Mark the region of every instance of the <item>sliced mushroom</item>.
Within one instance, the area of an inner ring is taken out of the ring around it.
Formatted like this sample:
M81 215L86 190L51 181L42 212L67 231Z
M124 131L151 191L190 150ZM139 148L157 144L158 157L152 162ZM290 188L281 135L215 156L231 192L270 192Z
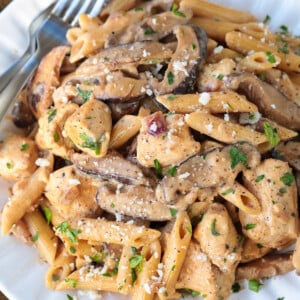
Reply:
M199 26L179 25L174 27L173 31L177 39L177 47L169 63L163 79L161 82L153 81L152 85L156 94L159 95L171 93L178 94L186 93L194 91L199 72L203 64L206 55L207 37L205 32Z
M253 74L247 73L237 74L228 76L226 83L227 87L231 89L236 90L241 93L246 95L249 100L255 103L258 107L260 112L264 114L267 117L273 120L281 125L285 126L291 129L300 130L300 107L296 103L292 101L287 98L275 88L271 85L261 80Z
M147 186L151 186L153 182L143 174L142 170L138 166L122 157L121 155L114 151L112 151L103 156L105 157L97 158L84 154L74 153L71 158L72 161L77 169L82 172L86 174L100 178L104 180L108 180L113 179L121 183L125 184L140 185Z
M52 95L55 87L57 87L60 83L60 69L63 63L66 54L70 51L70 47L66 46L59 46L50 51L42 60L34 76L30 85L30 91L31 93L28 98L28 102L31 110L35 117L39 118L53 103Z
M153 221L162 221L169 220L173 217L170 212L170 208L165 204L156 200L153 189L150 187L139 185L140 186L122 184L120 183L116 185L111 183L104 183L99 186L97 196L97 200L100 207L105 210L115 214L120 213L129 216L142 218Z
M256 280L273 277L284 274L295 269L292 262L292 253L283 253L281 254L273 254L267 255L261 258L251 262L244 264L239 265L236 271L236 280L247 279L256 279Z
M294 168L298 171L300 171L300 142L294 141L290 141L285 143L280 143L274 150L277 155L280 155L280 159L286 161Z
M239 143L221 148L217 148L207 153L191 157L179 165L177 169L176 176L172 176L168 174L162 179L156 190L157 198L168 203L176 202L177 196L188 193L191 189L196 187L201 189L214 187L213 188L219 187L225 184L233 184L234 181L239 172L244 171L248 168L255 168L260 162L260 155L257 149L250 144L245 142L246 143ZM243 157L244 159L244 164L240 159L236 160L238 156Z

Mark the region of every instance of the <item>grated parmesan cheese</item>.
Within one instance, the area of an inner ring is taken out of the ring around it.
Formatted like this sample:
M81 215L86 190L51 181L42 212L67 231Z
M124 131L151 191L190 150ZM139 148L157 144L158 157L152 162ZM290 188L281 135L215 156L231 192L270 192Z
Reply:
M203 105L207 105L209 103L210 99L210 93L207 92L203 92L203 94L202 92L199 98L199 103Z

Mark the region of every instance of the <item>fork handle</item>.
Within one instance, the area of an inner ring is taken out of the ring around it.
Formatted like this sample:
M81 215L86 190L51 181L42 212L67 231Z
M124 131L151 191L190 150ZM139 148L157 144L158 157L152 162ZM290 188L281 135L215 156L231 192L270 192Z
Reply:
M38 51L35 54L28 58L24 65L20 70L9 82L3 89L0 94L0 122L11 107L12 108L15 102L17 96L24 87L32 75L40 61L42 57L42 53Z

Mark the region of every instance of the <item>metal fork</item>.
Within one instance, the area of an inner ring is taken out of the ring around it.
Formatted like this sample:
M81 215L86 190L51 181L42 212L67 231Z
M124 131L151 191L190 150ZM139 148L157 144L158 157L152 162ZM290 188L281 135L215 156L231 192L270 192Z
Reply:
M52 48L62 44L66 44L66 31L70 26L74 26L77 22L80 14L86 13L92 16L98 15L105 2L102 0L58 0L50 15L45 20L37 31L36 35L37 49L20 70L0 93L0 120L2 120L7 111L12 108L16 97L23 88L39 63L43 56L49 52Z
M35 35L38 29L49 14L53 8L54 5L52 4L35 17L33 21L31 23L28 29L29 35L29 42L27 47L20 58L8 68L5 72L1 74L0 79L0 93L14 75L18 74L17 73L26 62L29 58L31 54L35 52L36 48L36 42Z

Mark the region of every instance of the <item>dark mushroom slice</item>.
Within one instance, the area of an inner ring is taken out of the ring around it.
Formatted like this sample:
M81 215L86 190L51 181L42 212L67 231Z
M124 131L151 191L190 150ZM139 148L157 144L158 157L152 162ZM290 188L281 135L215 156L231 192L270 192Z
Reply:
M125 115L129 114L133 114L137 113L138 110L140 105L140 97L137 98L139 99L134 99L129 101L123 102L118 102L111 100L106 101L107 105L109 106L111 111L112 119L115 122L119 120L119 119Z
M177 47L175 52L172 57L164 76L163 80L160 82L153 80L152 85L156 94L161 95L170 93L177 94L190 92L191 93L194 91L200 68L201 68L204 62L206 54L207 38L206 34L199 26L179 25L174 27L173 32L175 34L177 41Z
M70 47L66 46L58 46L50 51L42 60L30 84L29 88L28 103L31 110L35 117L39 118L53 103L52 95L54 90L60 83L60 70L66 55L70 51Z
M276 146L274 150L276 153L280 155L280 159L286 161L294 168L298 171L300 171L300 142L296 141L289 141L287 142L283 142Z
M158 42L148 41L141 41L132 43L119 45L117 46L108 48L101 51L97 54L91 57L84 61L76 71L73 75L82 75L84 74L89 75L94 73L98 73L104 71L108 73L115 70L122 70L124 67L124 65L131 64L141 65L148 64L155 64L164 62L170 59L174 51L174 44L163 44Z
M121 155L114 151L110 151L106 156L99 158L92 157L88 155L84 154L75 153L71 156L71 160L74 164L77 170L90 176L94 176L101 179L106 180L111 180L113 179L121 183L125 184L140 185L147 186L151 186L151 180L146 177L138 166L122 157Z
M163 221L170 220L172 216L170 209L166 204L156 200L153 188L141 185L115 184L104 182L99 186L96 198L99 205L102 209L111 213L124 215L154 221Z
M261 80L253 74L249 73L241 73L241 74L228 75L226 82L226 86L231 89L236 90L240 93L244 94L250 101L256 104L259 109L259 111L272 120L283 126L287 127L291 129L300 130L300 107L294 102L290 100L281 93L275 88L271 85Z
M196 155L188 159L178 166L175 177L168 174L162 179L156 190L156 194L157 198L168 203L176 202L179 196L188 193L193 188L214 188L219 187L226 183L229 185L233 183L239 173L247 168L255 168L260 162L260 154L254 146L246 142L242 143L238 143L221 148L217 148L209 152L200 155Z
M248 263L241 264L237 267L236 274L236 280L247 279L256 279L256 280L273 277L287 273L295 269L292 262L292 253L288 252L288 253L275 254L271 254L264 256L264 257Z

